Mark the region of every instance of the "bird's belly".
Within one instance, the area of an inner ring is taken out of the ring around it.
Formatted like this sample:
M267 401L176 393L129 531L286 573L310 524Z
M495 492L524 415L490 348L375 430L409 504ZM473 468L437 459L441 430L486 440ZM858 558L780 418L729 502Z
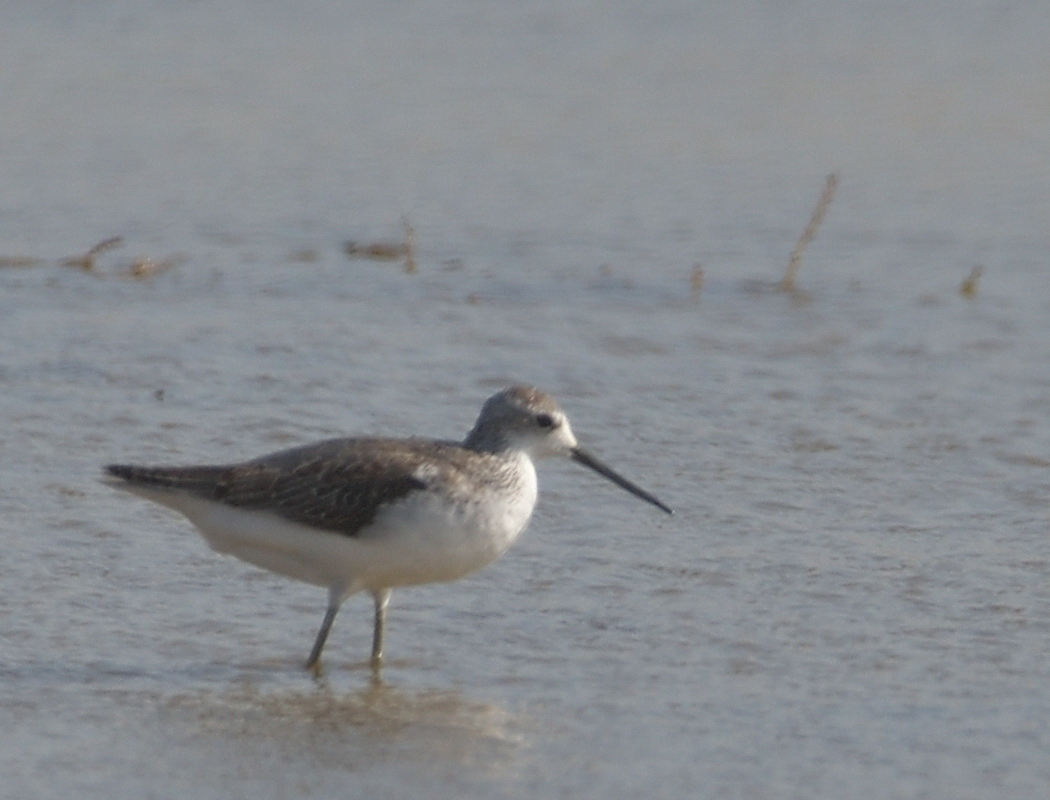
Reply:
M211 548L275 573L311 584L326 587L342 584L348 587L353 581L355 571L353 565L362 560L358 553L361 543L351 537L320 530L289 521L268 513L234 508L218 503L203 501L182 502L179 508L198 529Z
M182 512L192 521L213 549L284 576L324 587L342 586L346 592L454 580L488 565L501 556L527 525L536 496L518 501L453 503L431 492L421 492L382 508L371 523L353 536L309 527L269 514L183 496L165 498L166 504Z
M388 506L379 513L373 523L359 533L361 544L370 551L369 564L359 578L368 589L453 580L478 570L498 559L526 527L534 502L516 503L485 501L453 503L438 495L422 492L406 500Z

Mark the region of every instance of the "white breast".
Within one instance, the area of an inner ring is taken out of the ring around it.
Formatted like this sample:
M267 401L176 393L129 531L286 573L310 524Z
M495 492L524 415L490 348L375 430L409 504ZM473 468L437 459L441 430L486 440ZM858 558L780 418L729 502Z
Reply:
M362 582L370 588L388 587L428 582L453 580L490 564L502 555L526 527L537 500L537 484L535 468L527 454L512 457L520 460L514 466L519 478L513 488L494 486L487 490L470 496L453 497L439 492L421 491L383 508L370 526L359 533L361 543L373 551L366 574L361 575Z

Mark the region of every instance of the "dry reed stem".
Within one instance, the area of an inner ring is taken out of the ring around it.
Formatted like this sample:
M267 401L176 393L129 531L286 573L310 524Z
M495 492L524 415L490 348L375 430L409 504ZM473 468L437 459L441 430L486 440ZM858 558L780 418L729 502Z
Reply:
M96 256L108 250L114 249L123 243L123 237L119 236L114 236L101 241L95 245L82 255L70 257L63 260L62 263L65 266L78 268L89 272L94 269Z
M983 272L982 266L975 266L971 271L967 278L962 283L959 290L962 295L967 298L972 298L976 296L978 286L978 282Z
M400 243L388 242L361 243L354 240L344 242L343 249L347 257L381 261L402 261L406 272L413 274L416 270L416 266L414 242L414 230L407 216L402 216L401 220L404 230L404 238Z
M701 294L705 275L705 271L702 265L698 262L693 266L690 277L690 286L691 288L690 295L693 300L698 300Z
M170 270L183 260L183 257L175 256L164 259L158 259L148 256L138 258L132 261L126 273L127 277L139 279L146 279Z
M791 254L787 270L778 288L782 291L791 292L796 291L796 279L803 252L815 236L831 202L838 184L838 176L833 173L827 176L823 192L806 227Z
M43 262L41 258L29 256L6 256L0 256L0 268L22 268L35 266Z
M405 267L406 272L411 273L416 272L416 263L414 249L414 230L407 216L403 216L402 221L405 231L404 247Z

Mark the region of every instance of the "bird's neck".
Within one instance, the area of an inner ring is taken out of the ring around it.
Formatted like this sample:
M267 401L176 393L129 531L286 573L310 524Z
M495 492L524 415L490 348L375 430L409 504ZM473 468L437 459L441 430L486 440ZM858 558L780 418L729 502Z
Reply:
M479 422L469 433L463 443L464 448L477 452L495 455L507 455L522 448L517 448L497 426L485 425Z

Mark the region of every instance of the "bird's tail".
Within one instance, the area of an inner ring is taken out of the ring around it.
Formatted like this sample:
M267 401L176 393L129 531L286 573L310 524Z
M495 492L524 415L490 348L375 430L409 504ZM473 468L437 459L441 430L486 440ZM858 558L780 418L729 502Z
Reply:
M155 467L120 464L112 464L104 467L107 478L106 482L117 487L132 490L186 492L192 494L210 493L214 488L227 468L211 466L177 467Z

